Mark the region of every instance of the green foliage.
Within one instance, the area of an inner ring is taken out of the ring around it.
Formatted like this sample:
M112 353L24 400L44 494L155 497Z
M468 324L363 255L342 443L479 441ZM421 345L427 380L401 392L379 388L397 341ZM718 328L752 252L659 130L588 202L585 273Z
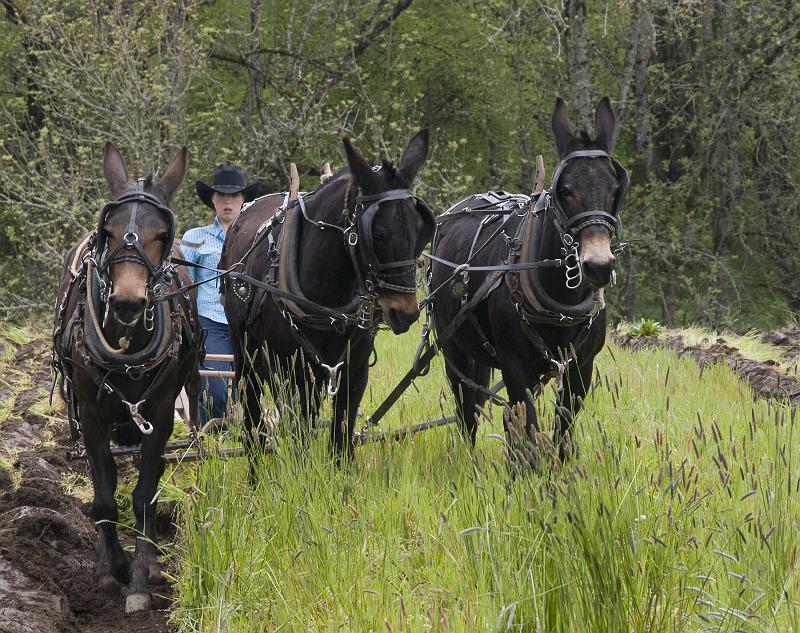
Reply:
M800 307L800 211L798 204L800 67L780 44L798 35L800 20L793 2L783 12L769 2L699 4L695 2L496 2L420 0L409 2L314 0L231 0L215 3L173 0L107 3L8 0L2 19L6 36L0 44L2 106L0 112L0 316L18 317L49 306L63 252L92 226L99 205L108 195L100 173L101 144L109 138L124 152L132 176L163 169L181 143L190 146L189 176L174 202L181 230L209 219L190 186L222 160L237 161L275 191L287 187L287 162L297 162L307 188L315 184L321 163L342 164L341 136L350 136L368 157L395 159L413 133L425 125L433 129L431 154L416 187L435 209L444 209L464 194L493 188L530 192L535 154L542 153L551 172L556 160L549 118L556 94L566 97L575 127L590 126L595 102L610 94L619 120L615 154L631 169L634 185L621 212L630 251L620 259L621 291L608 293L610 314L616 319L656 318L670 326L699 321L718 327L768 327L788 320Z
M650 319L641 319L631 323L620 323L617 329L622 335L636 337L659 336L664 330L664 326L657 321Z

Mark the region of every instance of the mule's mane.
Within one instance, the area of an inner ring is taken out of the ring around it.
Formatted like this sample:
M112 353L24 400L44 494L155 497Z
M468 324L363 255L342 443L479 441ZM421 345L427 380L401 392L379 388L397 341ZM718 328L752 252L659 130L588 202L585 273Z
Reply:
M315 189L313 193L320 193L335 182L337 182L342 179L343 176L350 175L350 171L349 166L345 164L323 182Z
M346 164L338 170L316 188L313 193L317 194L323 192L331 185L338 182L345 176L351 175L351 171L348 165ZM398 186L406 188L410 186L410 183L406 182L399 174L391 162L387 160L383 160L381 164L381 169L386 175L390 182L396 182Z
M569 143L569 151L575 151L576 149L597 150L605 150L606 148L604 144L592 138L586 130L582 130L573 138L573 142Z
M151 173L145 177L143 187L144 191L150 193L152 188L154 177L152 173ZM125 189L118 194L113 197L117 198L120 196L131 192L136 191L137 184L128 182Z

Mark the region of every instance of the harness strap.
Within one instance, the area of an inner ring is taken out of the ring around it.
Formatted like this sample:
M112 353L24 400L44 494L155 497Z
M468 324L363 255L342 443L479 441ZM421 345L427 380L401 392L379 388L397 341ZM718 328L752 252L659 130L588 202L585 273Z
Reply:
M539 268L556 268L564 266L564 259L552 259L540 260L533 262L510 264L503 264L487 266L475 266L456 263L428 253L423 253L422 256L452 268L457 269L461 272L466 271L470 272L477 271L512 271L529 270Z

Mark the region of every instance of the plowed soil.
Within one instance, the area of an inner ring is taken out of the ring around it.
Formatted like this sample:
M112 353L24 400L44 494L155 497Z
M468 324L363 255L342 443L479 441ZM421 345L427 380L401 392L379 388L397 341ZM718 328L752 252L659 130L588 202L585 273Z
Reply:
M800 403L800 382L794 377L781 372L777 367L778 363L774 360L758 361L747 358L735 347L729 344L725 339L719 338L714 343L707 347L685 345L682 337L678 335L670 335L664 338L653 336L632 337L613 334L612 339L617 344L633 350L661 347L669 349L680 355L689 354L701 367L719 363L727 365L744 381L748 383L756 394L761 397L796 403ZM800 328L795 328L793 338L787 336L777 337L776 333L762 336L766 342L771 342L767 337L783 341L779 346L800 350Z
M0 633L133 632L155 633L168 631L165 610L126 616L124 596L108 596L100 591L94 578L95 526L87 513L88 505L67 493L62 482L78 475L89 476L86 462L67 462L65 453L70 443L67 424L63 414L47 417L33 412L34 404L45 402L50 383L48 341L39 339L20 346L0 336L0 355L16 373L0 382L0 403L7 416L0 417L0 458L4 463L0 471ZM32 377L19 391L13 381L24 376Z

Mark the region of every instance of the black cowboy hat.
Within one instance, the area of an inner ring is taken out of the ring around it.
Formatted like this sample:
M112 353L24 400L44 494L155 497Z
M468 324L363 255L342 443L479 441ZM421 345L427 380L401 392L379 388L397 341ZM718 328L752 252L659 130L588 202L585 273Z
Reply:
M245 185L245 176L242 169L229 163L222 163L216 167L212 175L212 181L211 186L201 181L196 181L196 192L201 201L207 206L213 209L212 197L214 192L225 193L243 193L245 202L251 201L258 196L261 189L260 183Z

